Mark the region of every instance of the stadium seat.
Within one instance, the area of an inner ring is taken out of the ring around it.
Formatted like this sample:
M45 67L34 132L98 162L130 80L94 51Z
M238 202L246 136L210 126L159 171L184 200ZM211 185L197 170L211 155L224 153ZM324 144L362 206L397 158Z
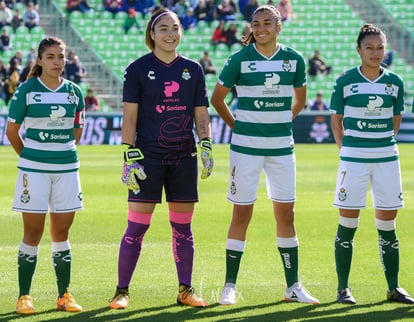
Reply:
M344 0L339 1L325 0L291 0L294 16L288 25L284 25L279 38L282 43L296 49L302 53L307 62L315 49L320 49L322 54L333 67L332 75L317 77L313 82L309 81L308 86L308 98L313 99L316 95L317 91L322 90L329 96L332 90L335 79L341 72L358 64L359 58L355 49L355 42L359 29L364 22L359 16ZM122 26L126 12L120 12L112 19L111 14L96 10L93 14L83 15L76 19L72 17L71 21L115 73L122 77L126 64L148 52L145 43L144 32L148 18L144 21L139 14L141 29L133 28L125 36ZM198 61L204 50L208 50L213 61L213 65L220 71L226 58L231 54L243 47L236 43L230 52L225 44L218 45L215 49L209 42L217 23L213 22L210 26L204 21L199 21L196 27L185 31L178 52ZM414 28L414 5L411 0L377 0L385 6L392 5L407 28ZM413 92L414 73L405 60L395 60L394 66L396 71L400 71L406 83L406 88ZM215 81L209 81L215 77L207 76L206 81L209 94L215 85ZM239 19L235 21L240 33L247 22ZM102 0L89 0L93 6L97 6ZM58 0L60 4L64 6L65 0ZM264 4L266 0L259 0L259 4ZM397 52L394 59L398 59Z
M29 34L28 28L26 26L22 25L20 26L16 29L15 37L16 35L16 37L25 36ZM9 27L9 33L10 31L11 27L10 29Z

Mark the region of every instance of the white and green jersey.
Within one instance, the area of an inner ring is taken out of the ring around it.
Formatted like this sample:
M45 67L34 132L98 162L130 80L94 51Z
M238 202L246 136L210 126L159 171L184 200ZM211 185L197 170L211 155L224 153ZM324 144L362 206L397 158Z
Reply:
M414 114L414 100L413 98L412 107L411 113Z
M44 172L61 172L76 171L79 167L79 160L75 143L73 129L81 127L85 118L84 111L84 100L80 88L69 80L63 80L62 84L55 90L51 90L38 78L32 78L18 87L11 101L8 121L20 124L24 122L25 132L24 146L18 164L18 168L29 171Z
M404 87L402 79L396 74L384 68L382 73L376 80L372 81L363 76L358 66L342 74L336 81L331 99L330 108L332 112L343 116L344 135L340 155L341 160L359 162L385 162L398 159L398 150L393 129L393 117L402 113L404 109L404 103L403 99L404 91Z
M220 75L218 82L227 88L236 87L238 98L238 105L236 113L236 119L231 140L231 149L237 152L251 155L270 156L287 155L293 153L292 113L291 107L294 87L302 87L306 85L305 63L302 55L298 52L281 44L273 56L269 58L258 52L254 44L251 44L229 57Z

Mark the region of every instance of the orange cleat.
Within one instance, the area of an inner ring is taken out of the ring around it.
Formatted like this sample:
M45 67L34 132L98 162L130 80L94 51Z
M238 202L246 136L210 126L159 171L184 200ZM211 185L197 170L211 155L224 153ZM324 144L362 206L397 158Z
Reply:
M61 298L58 298L57 305L57 309L60 310L70 312L78 312L82 311L82 307L78 304L76 302L74 298L71 293L70 294L68 290L67 291Z
M129 300L129 292L128 288L117 288L114 296L110 303L110 308L113 309L124 309L128 308Z
M180 285L179 289L179 293L177 297L177 304L182 305L196 307L206 307L209 305L206 301L201 298L197 297L194 293L194 291L193 287L184 285Z
M28 295L21 295L17 301L16 306L16 313L21 314L34 314L35 312L33 304L33 299Z

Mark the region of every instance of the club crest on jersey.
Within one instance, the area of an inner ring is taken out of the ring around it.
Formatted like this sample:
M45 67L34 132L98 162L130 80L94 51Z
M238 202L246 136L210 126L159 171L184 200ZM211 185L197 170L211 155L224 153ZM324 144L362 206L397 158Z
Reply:
M182 76L183 79L188 80L192 77L191 76L189 71L186 67L183 71Z
M385 89L385 93L388 95L393 95L394 93L394 88L392 84L386 84Z
M284 60L282 64L282 69L286 72L290 71L292 67L289 60Z
M76 104L77 105L79 100L74 91L70 91L68 94L68 102L72 104Z

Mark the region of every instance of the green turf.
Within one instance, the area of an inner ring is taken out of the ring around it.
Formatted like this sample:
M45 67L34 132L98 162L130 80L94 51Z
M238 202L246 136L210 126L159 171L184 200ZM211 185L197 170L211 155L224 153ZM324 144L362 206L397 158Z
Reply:
M193 282L197 292L210 302L210 308L196 309L176 306L177 281L171 248L171 234L165 203L157 206L152 225L145 238L142 254L130 287L131 298L129 310L109 310L108 301L113 295L117 280L117 259L119 242L126 226L127 216L126 188L120 183L121 161L121 149L117 146L80 146L81 172L85 210L77 214L70 236L73 255L73 269L71 290L85 311L75 314L54 311L57 289L51 259L50 234L47 226L42 240L38 265L32 289L37 315L23 318L13 313L18 292L16 254L22 235L21 215L10 210L15 182L17 157L10 147L0 147L0 321L59 321L69 319L77 321L315 321L414 321L414 306L385 303L386 284L379 260L375 224L369 197L367 209L363 211L355 242L356 247L351 275L351 285L358 304L352 307L336 304L336 278L333 253L333 241L337 224L337 211L332 205L339 151L335 145L297 145L297 186L296 225L300 242L300 280L323 303L317 306L282 302L284 291L284 280L281 262L275 244L275 226L270 203L266 196L265 183L262 177L254 215L248 232L246 252L243 259L238 282L239 300L236 306L217 306L224 280L226 235L231 215L231 205L226 201L228 174L228 145L214 147L215 167L212 177L199 183L200 196L193 225L195 236L195 260ZM400 145L406 207L400 211L397 226L401 250L400 282L403 287L414 294L414 281L411 269L414 265L414 246L412 230L414 226L414 182L413 171L414 147L410 144Z

